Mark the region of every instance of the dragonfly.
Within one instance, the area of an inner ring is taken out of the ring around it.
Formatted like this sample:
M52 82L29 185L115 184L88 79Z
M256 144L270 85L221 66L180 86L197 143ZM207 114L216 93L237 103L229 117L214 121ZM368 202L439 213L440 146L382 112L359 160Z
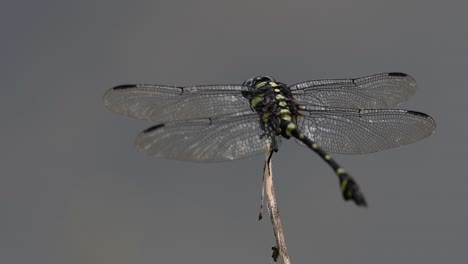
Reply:
M129 84L116 86L106 92L103 99L106 107L112 111L129 117L151 121L157 123L138 134L135 144L143 153L162 158L203 162L210 162L240 159L263 153L269 148L276 152L279 148L282 140L293 138L301 145L308 148L317 154L332 168L338 179L343 200L352 201L358 206L367 206L366 200L356 181L353 177L332 158L329 153L350 154L362 154L376 152L413 143L429 136L435 131L436 123L429 115L417 111L398 109L394 108L416 92L416 80L408 74L397 72L388 72L359 78L339 79L328 79L305 81L290 85L280 82L269 76L259 76L251 78L240 84L177 86L146 84Z

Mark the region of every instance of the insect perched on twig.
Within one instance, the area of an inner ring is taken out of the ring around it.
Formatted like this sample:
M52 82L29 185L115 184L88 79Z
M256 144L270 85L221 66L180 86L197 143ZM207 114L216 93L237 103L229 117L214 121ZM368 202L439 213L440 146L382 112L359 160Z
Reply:
M432 134L436 126L435 121L429 116L423 113L409 110L391 109L414 94L416 89L416 81L405 73L390 72L352 79L318 80L307 81L288 86L268 76L260 76L247 80L241 85L206 85L182 87L144 84L118 86L106 91L103 102L110 110L127 116L159 123L139 133L135 143L141 151L153 156L172 159L198 161L218 161L240 159L265 152L266 146L271 145L274 151L278 150L282 139L295 138L300 144L309 148L318 154L333 170L338 177L341 191L344 199L353 201L359 206L367 206L366 201L356 182L328 153L358 154L375 152L416 142Z

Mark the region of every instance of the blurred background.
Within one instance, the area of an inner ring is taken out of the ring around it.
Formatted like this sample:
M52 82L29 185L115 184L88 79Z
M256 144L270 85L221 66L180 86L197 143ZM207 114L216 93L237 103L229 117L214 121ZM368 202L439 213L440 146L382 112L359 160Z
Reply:
M0 21L2 36L0 43L1 112L0 221L0 263L15 263L272 263L271 254L274 238L268 217L258 223L263 156L230 162L205 164L157 159L140 154L133 145L134 138L142 130L154 124L122 117L108 111L101 102L104 92L115 85L127 83L149 83L179 85L240 83L254 75L267 74L289 84L312 79L358 77L381 72L398 71L409 73L418 81L418 94L400 107L425 112L436 119L438 127L434 135L418 143L374 154L355 156L335 155L337 161L359 181L371 207L364 210L342 201L335 175L317 155L292 141L285 141L273 162L278 201L292 263L466 263L468 239L466 196L468 181L465 168L468 125L466 115L468 52L467 5L462 1L324 1L285 1L261 0L214 1L95 1L6 1L1 2Z

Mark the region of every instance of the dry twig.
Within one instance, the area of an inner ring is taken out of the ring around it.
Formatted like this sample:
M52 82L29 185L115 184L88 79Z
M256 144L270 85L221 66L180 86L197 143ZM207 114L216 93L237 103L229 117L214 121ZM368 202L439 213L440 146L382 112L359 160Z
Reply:
M262 211L263 205L264 193L266 193L267 206L272 224L275 237L276 241L276 246L272 248L273 252L272 257L276 263L278 257L280 256L284 264L291 264L287 250L283 229L281 222L275 194L271 166L271 159L273 152L271 148L267 148L266 152L266 156L263 174L263 180L262 193L261 198L262 204L260 209L259 220L262 218Z

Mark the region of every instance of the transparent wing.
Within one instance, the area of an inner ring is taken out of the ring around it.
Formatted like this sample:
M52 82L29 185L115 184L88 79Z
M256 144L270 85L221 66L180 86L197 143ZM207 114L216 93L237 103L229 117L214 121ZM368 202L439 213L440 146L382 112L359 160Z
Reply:
M229 115L203 119L192 120L162 124L151 127L139 134L136 140L136 144L141 151L153 156L180 160L203 161L217 161L238 159L243 158L257 154L264 153L266 145L269 141L270 137L266 136L260 125L260 120L258 115L250 111L239 115Z
M238 85L215 85L184 87L167 86L159 85L139 84L141 85L124 85L115 87L107 91L104 96L104 103L111 111L131 117L159 122L169 122L179 120L206 118L216 115L228 114L250 109L249 101L241 93L248 88Z
M410 76L403 73L382 73L360 78L352 79L320 80L316 80L303 82L290 86L294 98L300 104L304 104L327 107L342 108L369 109L384 109L393 107L406 100L416 92L416 81Z
M419 112L403 110L374 109L376 110L351 110L347 111L339 110L313 111L303 111L298 119L298 128L308 137L313 140L325 150L332 153L351 154L359 154L375 152L408 144L418 141L432 134L436 127L435 121L429 116Z

